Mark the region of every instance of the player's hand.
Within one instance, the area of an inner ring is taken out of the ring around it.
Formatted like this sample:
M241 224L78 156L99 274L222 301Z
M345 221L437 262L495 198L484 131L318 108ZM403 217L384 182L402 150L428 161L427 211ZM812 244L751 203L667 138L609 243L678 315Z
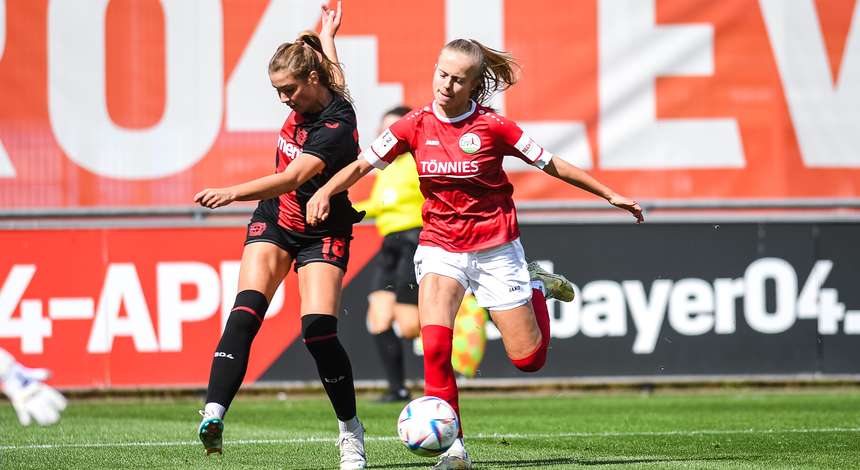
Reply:
M322 13L321 24L322 22L320 36L327 36L333 38L335 37L341 24L342 10L341 0L338 0L336 9L332 10L325 4L321 6Z
M644 217L640 205L635 201L629 198L616 194L609 198L610 204L619 208L629 211L636 219L637 224L644 222Z
M329 215L330 207L329 202L330 198L322 193L321 191L317 191L306 204L306 218L308 225L315 226L326 220Z
M198 203L202 206L212 209L228 205L236 200L236 196L234 192L227 188L207 188L194 195L194 202Z
M67 401L57 390L42 382L50 375L46 369L30 369L15 363L3 383L3 390L11 402L22 425L27 426L34 420L40 425L49 425L57 422L60 418L60 412L66 408Z

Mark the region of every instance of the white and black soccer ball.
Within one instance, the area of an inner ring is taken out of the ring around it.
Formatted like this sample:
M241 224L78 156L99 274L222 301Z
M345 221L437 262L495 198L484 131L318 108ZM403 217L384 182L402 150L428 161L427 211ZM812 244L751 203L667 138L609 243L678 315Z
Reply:
M403 443L410 451L419 456L430 457L442 454L455 442L459 432L459 422L455 410L445 401L439 398L431 396L425 396L416 399L407 404L399 415L398 424L398 434Z

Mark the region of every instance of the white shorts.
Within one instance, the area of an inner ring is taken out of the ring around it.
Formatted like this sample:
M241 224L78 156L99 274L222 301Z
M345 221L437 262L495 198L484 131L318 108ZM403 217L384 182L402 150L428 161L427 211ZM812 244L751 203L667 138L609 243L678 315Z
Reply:
M416 275L419 285L424 275L433 273L456 279L466 290L471 289L481 307L496 311L511 309L526 304L531 298L532 293L530 279L522 245L518 238L512 241L494 248L472 252L459 253L451 252L438 247L419 245L414 257Z

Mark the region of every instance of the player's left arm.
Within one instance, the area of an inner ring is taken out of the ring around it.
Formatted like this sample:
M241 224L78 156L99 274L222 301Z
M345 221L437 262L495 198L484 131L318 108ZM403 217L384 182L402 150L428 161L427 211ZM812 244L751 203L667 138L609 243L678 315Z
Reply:
M325 162L317 156L303 153L288 165L284 172L269 175L236 185L224 188L206 188L195 195L194 202L211 209L224 206L236 201L243 201L269 199L293 191L325 168Z
M569 163L558 156L553 155L549 161L543 168L544 172L576 187L580 188L605 199L611 204L619 208L629 211L636 219L637 224L645 221L641 208L637 202L615 192L611 189L583 170Z
M332 10L326 5L322 5L320 40L325 56L332 62L339 65L337 72L333 78L336 84L340 86L345 86L345 79L340 64L335 44L335 37L341 24L342 14L342 1L338 0L336 9Z
M498 115L491 115L487 121L489 131L493 133L506 144L508 151L546 173L572 185L592 193L607 200L610 204L628 211L636 218L636 222L640 223L644 221L642 210L638 203L613 191L583 170L550 153L528 136L516 123Z

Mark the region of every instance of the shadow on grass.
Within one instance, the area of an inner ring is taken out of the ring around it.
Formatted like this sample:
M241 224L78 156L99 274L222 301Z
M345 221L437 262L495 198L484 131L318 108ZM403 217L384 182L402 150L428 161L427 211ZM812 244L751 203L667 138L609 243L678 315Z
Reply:
M714 457L668 458L659 458L601 459L560 458L544 459L516 460L505 461L483 460L473 461L473 468L478 469L517 468L540 468L552 465L597 466L608 465L626 465L687 462L726 461L739 460L751 460L751 457L719 456ZM427 464L419 465L411 463L376 465L369 465L368 469L396 469L419 468L427 468L433 464L429 460Z

